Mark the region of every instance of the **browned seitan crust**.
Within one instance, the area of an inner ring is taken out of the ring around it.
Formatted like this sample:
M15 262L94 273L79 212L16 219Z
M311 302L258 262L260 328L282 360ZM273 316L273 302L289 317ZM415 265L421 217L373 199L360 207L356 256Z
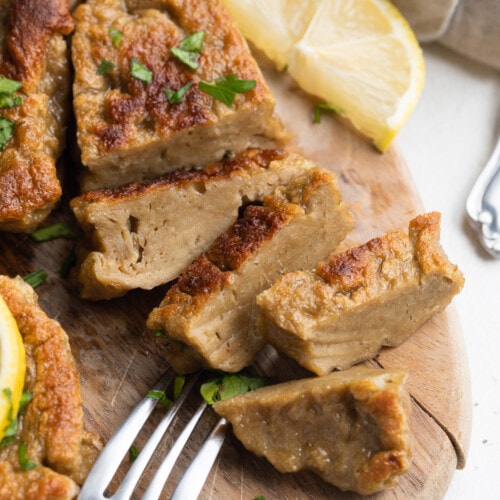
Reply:
M247 148L276 146L276 141L283 141L286 135L274 114L274 100L257 65L235 23L219 0L200 1L196 0L89 0L75 10L75 33L72 40L72 56L75 69L74 106L77 122L77 134L82 162L86 168L81 184L83 191L103 187L115 187L134 181L154 178L181 167L199 167L222 158L227 151L239 152ZM198 89L200 80L212 83L218 78L232 75L240 79L256 81L256 89L237 95L231 108ZM201 31L205 34L203 50L199 56L197 69L192 69L172 55L171 48L177 47L183 38ZM131 76L130 65L133 57L154 73L150 84ZM169 104L164 89L175 91L192 81L191 86L180 103ZM103 75L97 75L97 69L103 60L110 61L116 67ZM123 34L119 44L114 44L109 29L118 30Z
M332 256L317 266L316 270L291 273L279 278L273 286L259 295L256 300L260 307L259 328L262 335L281 352L318 375L326 374L334 368L343 369L375 356L383 346L395 346L403 342L433 315L443 310L463 286L464 280L460 270L449 261L440 244L440 213L434 212L416 217L409 224L409 234L397 230L379 238L375 238L363 245Z
M301 470L313 470L326 481L345 491L352 491L362 494L371 494L395 486L400 475L407 471L411 462L413 440L410 425L410 400L405 385L408 374L400 370L385 370L357 367L347 370L309 379L299 380L261 388L212 405L215 411L230 422L236 436L247 449L260 456L265 456L280 472L297 472Z
M255 295L270 285L280 274L297 269L307 269L318 259L325 258L343 239L353 225L353 218L346 205L341 199L334 174L320 168L313 168L285 186L278 187L272 195L264 197L262 206L249 205L239 220L213 242L209 249L194 261L180 277L178 281L167 293L163 301L150 315L147 322L148 328L165 332L170 341L166 358L173 368L180 373L193 371L203 366L230 372L235 372L250 364L264 342L255 327L256 311Z
M31 392L33 396L24 413L19 416L19 425L15 441L0 449L0 498L15 500L46 500L75 498L101 447L100 439L86 432L83 425L83 412L79 378L66 333L58 322L47 317L40 307L34 290L20 278L11 279L0 275L0 293L16 320L25 346L27 367L24 391ZM38 465L32 470L21 470L19 459L19 446L23 441L27 446L27 457Z
M0 153L0 230L19 232L30 232L45 219L61 196L61 189L56 170L56 162L63 148L70 79L66 40L62 37L72 32L73 24L66 0L0 0L0 38L3 48L0 53L0 76L22 82L22 88L15 94L22 97L22 105L0 109L0 116L14 122L14 134Z
M71 201L71 206L85 234L85 242L79 250L78 280L81 285L82 298L95 300L117 297L134 288L150 289L173 280L222 233L237 220L239 210L249 203L261 202L265 196L271 194L280 186L285 186L315 165L298 155L278 150L259 150L253 149L219 163L211 164L200 170L179 170L154 181L128 185L122 188L90 191Z

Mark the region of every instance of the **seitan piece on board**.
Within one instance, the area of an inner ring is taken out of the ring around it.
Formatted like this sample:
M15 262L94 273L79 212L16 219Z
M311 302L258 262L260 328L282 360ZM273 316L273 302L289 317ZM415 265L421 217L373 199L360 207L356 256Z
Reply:
M352 491L366 495L394 487L399 477L407 471L411 462L413 440L410 425L410 399L405 385L408 373L401 370L386 370L362 367L355 367L350 369L319 377L283 383L258 389L214 404L214 410L231 423L234 433L247 449L259 456L264 456L280 472L296 472L307 469L318 474L326 481L345 491Z
M257 311L255 296L268 287L280 274L297 269L309 269L313 263L327 256L344 238L353 225L353 218L345 203L341 199L335 176L322 168L313 168L284 186L278 187L272 195L263 198L263 205L249 205L240 218L185 270L176 283L167 293L160 305L150 313L147 323L149 329L163 331L167 337L167 359L175 371L182 373L193 371L203 366L230 372L235 372L250 364L264 343L255 326Z
M78 280L81 286L81 296L86 299L96 300L117 297L134 288L151 289L174 279L222 233L237 220L239 211L249 203L259 202L280 186L285 186L315 165L298 155L278 150L253 150L248 150L234 158L211 164L200 170L177 170L157 180L131 184L120 188L89 191L71 201L71 207L85 234L85 241L79 248Z
M0 0L0 38L2 45L0 52L0 78L12 80L23 85L9 97L3 96L0 111L2 137L8 140L0 146L0 230L15 232L31 232L47 217L61 197L61 186L57 175L56 162L64 147L66 119L69 105L70 76L66 42L64 36L72 32L73 24L66 0Z
M0 275L0 293L13 315L23 338L26 354L26 373L24 391L33 395L24 412L18 416L18 430L14 441L0 448L0 498L15 500L33 499L42 500L63 500L75 498L102 446L100 439L84 430L82 402L79 377L66 333L58 322L47 317L38 304L38 298L32 287L18 277L13 279ZM31 470L21 470L19 456L19 448L22 443L26 444L26 457L37 465Z
M238 153L250 147L277 147L286 139L287 135L274 113L274 100L242 35L220 0L125 0L89 0L74 10L75 32L72 41L72 56L75 72L73 91L77 128L77 138L85 171L80 180L83 191L103 187L115 187L131 182L154 178L179 168L201 167L208 163L220 160L228 152ZM200 90L198 83L202 81L212 84L219 78L234 77L239 79L256 81L256 88L236 95L233 104L229 106ZM175 56L170 49L177 48L185 38L198 32L205 32L201 54L195 53L197 68L191 68ZM131 68L133 61L145 66L152 74L150 83L137 78ZM164 90L174 92L192 83L180 102L170 103ZM102 74L98 70L103 60L111 63L113 68Z
M257 297L257 302L260 307L259 328L262 335L282 353L318 375L326 374L335 368L344 369L376 355L383 346L395 346L402 343L433 315L443 310L463 286L464 280L460 270L448 260L440 244L440 213L433 212L415 217L409 224L409 233L395 231L339 254L335 254L317 266L316 270L293 272L281 277L272 286Z

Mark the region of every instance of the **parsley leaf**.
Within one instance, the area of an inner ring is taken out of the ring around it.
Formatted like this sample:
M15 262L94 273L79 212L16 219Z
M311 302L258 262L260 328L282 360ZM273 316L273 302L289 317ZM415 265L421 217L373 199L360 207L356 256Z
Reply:
M43 270L39 269L28 274L23 277L23 280L34 288L35 288L43 283L44 283L48 276L46 272Z
M205 33L202 30L186 37L180 42L178 46L170 49L172 54L179 60L192 69L197 69L198 65L198 55L202 52Z
M96 72L98 75L102 75L111 71L115 68L115 64L112 62L108 60L103 60L99 65Z
M129 450L129 460L132 462L136 460L140 452L139 451L139 450L135 444L132 444Z
M123 33L119 30L114 28L110 28L108 32L110 37L111 37L113 47L116 48L118 47L123 36Z
M215 83L210 83L202 81L198 83L198 88L202 91L225 104L229 107L233 104L236 95L248 92L256 87L256 80L243 80L239 79L234 75L229 75L229 76L216 79Z
M195 83L193 82L188 82L187 84L180 88L176 91L173 91L167 88L166 87L165 92L168 102L172 104L176 104L182 101L183 98L188 89Z
M74 250L71 250L66 256L63 260L60 267L60 277L63 278L67 278L69 275L72 268L73 268L77 261L77 256Z
M326 112L334 112L332 113L342 114L342 110L341 109L336 107L329 103L319 103L314 106L314 114L313 123L318 124L321 122L321 118L323 113Z
M21 470L26 471L28 471L34 469L37 465L34 461L30 460L27 455L27 445L25 441L22 441L19 446L18 455L19 463Z
M133 56L130 62L130 73L133 77L146 83L151 83L153 74L151 70L141 63Z
M185 376L180 375L176 375L174 379L173 392L173 396L174 400L178 399L183 389L185 382Z
M34 241L39 242L60 238L74 239L78 237L78 233L75 227L67 222L59 222L47 227L41 228L29 234Z
M151 390L147 393L146 397L150 398L157 399L160 403L168 408L170 408L172 404L172 402L167 396L165 392L166 391L156 390Z
M0 150L4 149L8 141L12 138L14 130L14 122L4 117L0 117Z
M0 76L0 93L3 94L12 94L18 90L22 87L21 83L15 80L9 79L2 76Z
M212 404L218 401L229 399L240 394L254 390L269 384L268 379L259 377L249 376L241 373L239 374L230 374L212 379L201 385L200 392L202 396L208 404Z

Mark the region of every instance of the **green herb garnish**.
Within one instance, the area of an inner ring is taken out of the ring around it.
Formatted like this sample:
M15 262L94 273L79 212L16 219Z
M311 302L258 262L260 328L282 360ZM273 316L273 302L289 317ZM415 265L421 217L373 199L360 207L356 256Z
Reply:
M174 379L173 390L173 396L174 400L178 399L183 389L185 382L185 376L180 375L176 375Z
M172 54L179 60L192 69L197 69L198 65L198 55L202 52L205 33L202 30L186 37L180 42L178 46L170 49Z
M268 385L269 381L266 378L250 376L243 374L228 374L210 380L201 385L200 392L202 396L208 404L212 404L218 401L229 399L233 397L259 388Z
M12 138L14 130L14 122L4 117L0 117L0 150L4 149L8 141Z
M74 239L78 237L78 232L74 226L67 222L59 222L47 227L41 228L37 230L30 234L32 239L37 242L41 242L59 238Z
M2 391L5 396L10 404L9 412L7 417L9 424L4 430L4 436L0 442L0 448L4 447L15 441L18 427L18 416L14 418L13 413L12 397L12 393L10 388L6 388ZM20 403L18 414L19 415L24 413L27 404L31 401L33 394L29 392L23 392Z
M22 84L20 82L0 76L0 108L9 108L21 105L23 100L21 96L14 96L13 94L17 91L22 88Z
M161 330L158 330L153 332L153 335L156 337L168 338L168 337L165 332Z
M215 83L210 83L201 81L198 85L199 89L225 104L229 107L232 105L236 95L248 92L256 87L256 80L243 80L239 79L234 75L229 75L229 76L216 79Z
M19 463L21 470L26 471L28 471L34 469L37 465L34 461L30 460L27 455L27 445L25 441L22 441L19 446L18 455Z
M33 396L33 392L23 392L21 398L19 410L19 414L23 414L27 406L31 400Z
M28 274L23 277L24 281L30 285L34 288L35 288L44 283L48 276L46 272L45 271L40 269L32 272Z
M111 71L115 68L115 64L112 62L108 60L103 60L99 65L96 72L98 75L102 75L107 73Z
M135 58L133 57L130 62L130 73L133 77L146 83L151 83L153 74L151 70L141 63Z
M322 114L325 112L330 112L339 114L343 114L341 109L336 107L329 103L319 103L314 106L314 114L313 123L318 124L321 122Z
M166 391L153 390L149 390L146 396L146 397L154 399L156 399L163 405L168 408L170 408L172 404L172 402L167 396L165 392Z
M135 444L132 444L129 450L129 460L132 462L136 460L140 452L139 451L139 450Z
M117 49L123 36L123 33L117 29L113 28L110 28L108 32L110 37L111 37L113 47Z
M176 104L182 101L183 98L188 89L194 84L194 82L190 82L185 85L177 90L178 91L173 91L167 88L166 87L165 92L168 102L172 104Z

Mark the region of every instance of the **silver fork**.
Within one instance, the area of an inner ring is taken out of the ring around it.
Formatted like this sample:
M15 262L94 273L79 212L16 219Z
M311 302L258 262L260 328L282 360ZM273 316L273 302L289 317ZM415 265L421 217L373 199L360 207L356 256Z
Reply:
M500 258L500 137L496 146L489 160L477 179L466 201L466 209L471 223L478 232L480 241L487 252L494 257Z
M113 494L106 496L106 492L123 459L129 452L137 436L155 407L160 399L146 396L136 406L105 446L90 472L78 496L78 500L101 500L105 499L124 500L130 498L163 437L171 426L176 416L199 379L199 374L195 374L187 379L181 394L174 402L154 431L130 467L124 479ZM221 448L227 431L228 423L221 418L215 425L180 480L173 494L170 498L174 500L187 499L196 499L200 493ZM204 401L199 406L161 463L142 497L146 500L158 499L171 472L181 453L208 405ZM169 370L151 390L156 391L166 391L173 381L175 374Z

